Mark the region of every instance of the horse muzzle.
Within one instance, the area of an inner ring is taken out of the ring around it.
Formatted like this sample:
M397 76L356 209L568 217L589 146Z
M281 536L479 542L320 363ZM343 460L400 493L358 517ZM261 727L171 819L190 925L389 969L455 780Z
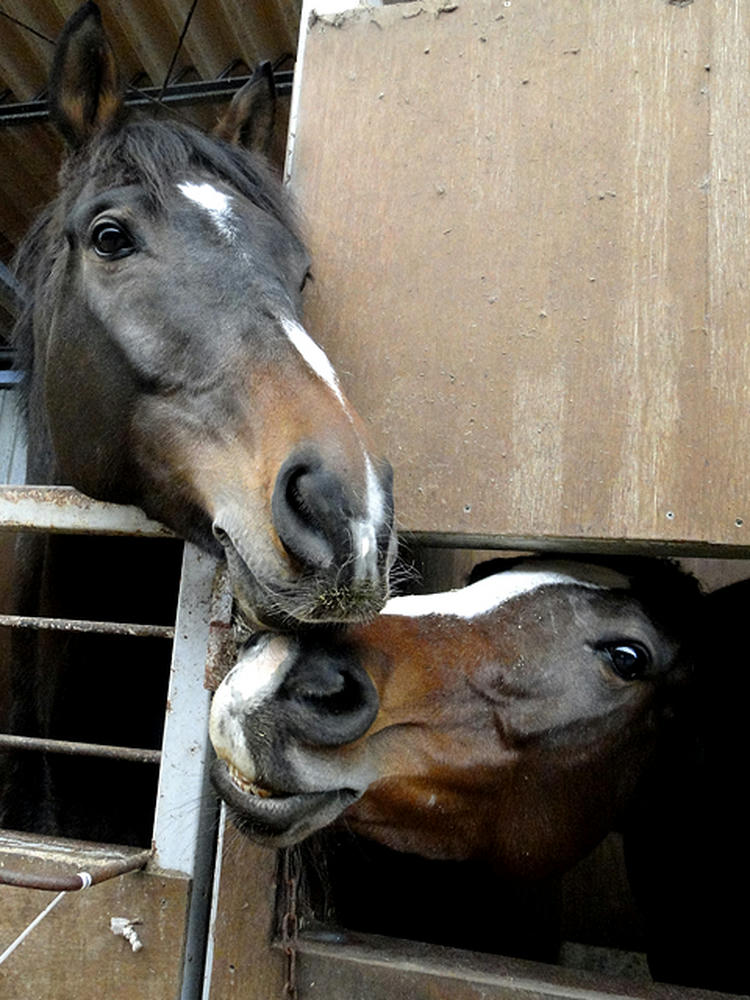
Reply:
M374 776L353 750L346 767L338 767L339 756L365 735L377 716L379 701L375 688L353 651L344 646L326 648L313 636L292 636L263 633L243 654L217 690L211 708L210 736L218 757L210 772L214 786L229 807L236 825L251 838L270 846L286 846L331 823L362 795Z
M383 461L377 474L369 458L365 459L366 483L356 491L343 476L338 475L311 449L300 449L284 462L276 478L271 498L271 520L278 542L259 559L257 539L248 534L241 521L241 511L220 510L213 523L213 534L223 546L240 613L255 627L285 628L303 623L367 621L380 611L388 596L388 576L397 550L393 522L392 470L389 464Z

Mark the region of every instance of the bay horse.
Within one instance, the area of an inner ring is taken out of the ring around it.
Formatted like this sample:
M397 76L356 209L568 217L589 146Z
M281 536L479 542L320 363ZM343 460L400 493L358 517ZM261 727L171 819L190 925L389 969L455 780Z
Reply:
M454 592L391 599L377 620L325 634L263 634L256 637L218 687L212 703L210 733L217 755L212 779L240 829L265 845L290 845L343 816L348 829L393 848L431 858L489 860L495 869L514 878L540 878L563 871L589 851L618 821L658 740L661 723L689 675L689 646L683 639L700 594L697 582L668 563L632 560L610 565L561 560L522 560Z
M265 146L272 116L272 75L266 66L236 94L212 135L173 119L127 116L116 61L96 4L86 3L67 21L56 46L48 91L51 118L67 145L56 198L44 209L19 249L16 268L26 300L14 334L29 430L28 482L71 485L97 499L133 504L207 552L226 559L239 617L256 628L368 619L384 605L395 548L390 465L372 452L364 425L346 398L329 360L301 325L302 290L311 268L289 198L256 149ZM64 739L159 748L169 652L155 668L151 639L133 649L107 638L26 634L15 641L13 732ZM20 539L16 610L23 614L160 623L173 622L179 555L168 543L36 536ZM150 841L150 821L124 791L147 784L143 766L61 759L33 762L26 756L11 764L11 791L0 805L2 824L84 838ZM40 794L44 809L29 805L29 788Z
M218 687L212 705L210 732L217 754L211 777L237 829L267 847L300 844L313 918L350 929L544 961L555 961L560 940L561 876L623 820L640 778L668 731L692 675L691 626L697 622L703 599L697 582L668 561L646 559L578 560L539 558L505 559L478 566L466 588L434 595L393 597L376 620L335 631L256 636Z

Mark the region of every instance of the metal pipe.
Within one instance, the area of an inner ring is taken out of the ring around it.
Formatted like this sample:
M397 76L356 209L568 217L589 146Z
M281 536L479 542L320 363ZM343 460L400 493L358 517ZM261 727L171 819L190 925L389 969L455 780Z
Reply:
M171 84L162 95L162 87L150 87L139 89L131 87L125 97L125 105L130 106L141 106L155 103L174 104L187 103L192 104L227 100L245 84L250 80L251 76L231 77ZM0 104L0 126L22 125L47 120L49 116L47 100L33 100L31 101ZM293 71L278 71L273 74L277 94L281 96L289 95L292 89Z
M175 630L173 626L144 625L140 624L52 618L48 617L0 614L0 627L21 628L126 636L132 637L174 639Z
M66 755L87 756L140 763L157 764L161 763L161 751L157 750L104 745L0 733L0 750L46 752Z
M27 873L11 870L5 867L0 867L0 884L50 891L65 892L77 891L89 885L97 884L115 877L144 867L152 857L152 850L145 850L125 858L119 858L100 866L88 873L91 878L90 883L78 874L55 874Z

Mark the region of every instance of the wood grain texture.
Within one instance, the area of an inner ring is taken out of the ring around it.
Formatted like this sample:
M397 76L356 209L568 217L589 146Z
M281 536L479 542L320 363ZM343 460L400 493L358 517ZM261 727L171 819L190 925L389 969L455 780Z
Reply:
M739 3L678 5L629 0L601 4L576 0L472 0L440 14L436 3L398 5L313 23L307 40L292 178L303 211L314 262L308 324L330 353L348 392L395 466L397 514L401 529L464 544L612 545L666 543L667 552L706 554L716 544L741 553L750 541L750 472L743 455L749 436L746 210L748 163L748 14Z
M170 874L133 872L78 892L70 892L0 967L0 996L5 1000L103 1000L129 1000L152 997L162 1000L178 1000L180 993L190 881ZM32 835L18 835L19 845L14 851L4 846L0 849L0 865L35 872L58 871L67 860L72 872L89 870L118 851L97 845L60 841L64 853L49 853L45 847L34 848ZM4 950L57 894L0 885L0 950ZM135 954L124 938L115 936L110 929L111 916L138 920L137 933L144 947Z
M750 248L748 244L748 219L750 172L748 125L750 102L750 10L738 0L728 3L711 3L712 29L710 68L710 133L708 275L707 336L709 347L707 376L710 386L712 408L708 424L709 444L706 468L706 488L712 498L743 521L742 530L750 528L747 470L750 439L750 410L748 403L750 368Z
M272 1000L283 995L284 978L284 958L280 950L271 948L271 939L275 928L276 852L253 844L239 833L227 819L225 826L218 884L218 897L212 933L212 956L209 1000Z

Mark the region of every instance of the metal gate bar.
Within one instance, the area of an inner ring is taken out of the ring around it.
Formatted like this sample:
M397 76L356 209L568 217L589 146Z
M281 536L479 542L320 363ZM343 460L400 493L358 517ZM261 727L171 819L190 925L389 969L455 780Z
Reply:
M68 487L44 486L1 486L0 491L0 531L60 533L161 538L174 537L169 530L147 518L138 508L96 501ZM161 750L115 746L0 733L0 751L38 752L91 757L160 765L163 757ZM174 640L176 631L173 625L169 626L4 614L0 614L0 627L57 631ZM49 875L38 872L23 872L1 867L0 883L29 888L63 891L74 891L82 887L78 874L61 873ZM144 866L154 857L152 849L106 862L91 873L93 884Z
M0 486L0 531L43 531L80 534L135 535L143 537L170 537L171 533L161 525L148 519L139 509L95 501L71 488L50 486ZM56 753L153 764L160 764L162 755L160 750L114 746L0 733L0 750ZM138 638L159 638L174 641L174 625L168 626L17 615L0 614L0 627L52 630L68 632L113 635Z
M130 88L125 97L125 105L130 106L143 106L158 102L166 104L195 104L209 102L227 101L253 77L245 75L234 77L221 77L213 79L170 84L163 92L161 87ZM49 119L48 101L40 99L23 102L8 102L0 104L0 127L28 124ZM293 70L274 72L275 89L279 96L287 96L291 93L293 81Z
M159 764L161 760L161 751L157 750L88 743L0 733L0 750L23 750L37 752L56 753L67 755L86 756L151 764Z
M0 486L0 530L74 534L174 538L174 534L163 525L150 519L138 507L96 501L69 487L59 486L25 486Z
M172 640L172 661L161 752L0 735L0 750L38 751L97 755L160 765L152 849L98 867L90 872L94 882L148 865L150 872L162 869L191 882L186 922L179 1000L198 1000L202 984L213 867L214 836L216 827L216 798L208 783L208 763L211 758L208 730L209 691L204 687L204 672L208 666L212 676L223 676L233 661L232 598L225 574L217 561L189 544L185 544L175 627L147 626L113 623L45 620L13 615L0 617L0 625L13 628L37 627L163 637ZM0 486L0 531L174 538L173 533L147 518L139 509L94 501L67 487ZM82 888L81 877L64 871L52 876L39 871L25 873L1 867L0 882L61 892Z
M174 639L174 627L102 621L98 621L0 614L0 627L23 628L71 632L116 635L129 637Z

